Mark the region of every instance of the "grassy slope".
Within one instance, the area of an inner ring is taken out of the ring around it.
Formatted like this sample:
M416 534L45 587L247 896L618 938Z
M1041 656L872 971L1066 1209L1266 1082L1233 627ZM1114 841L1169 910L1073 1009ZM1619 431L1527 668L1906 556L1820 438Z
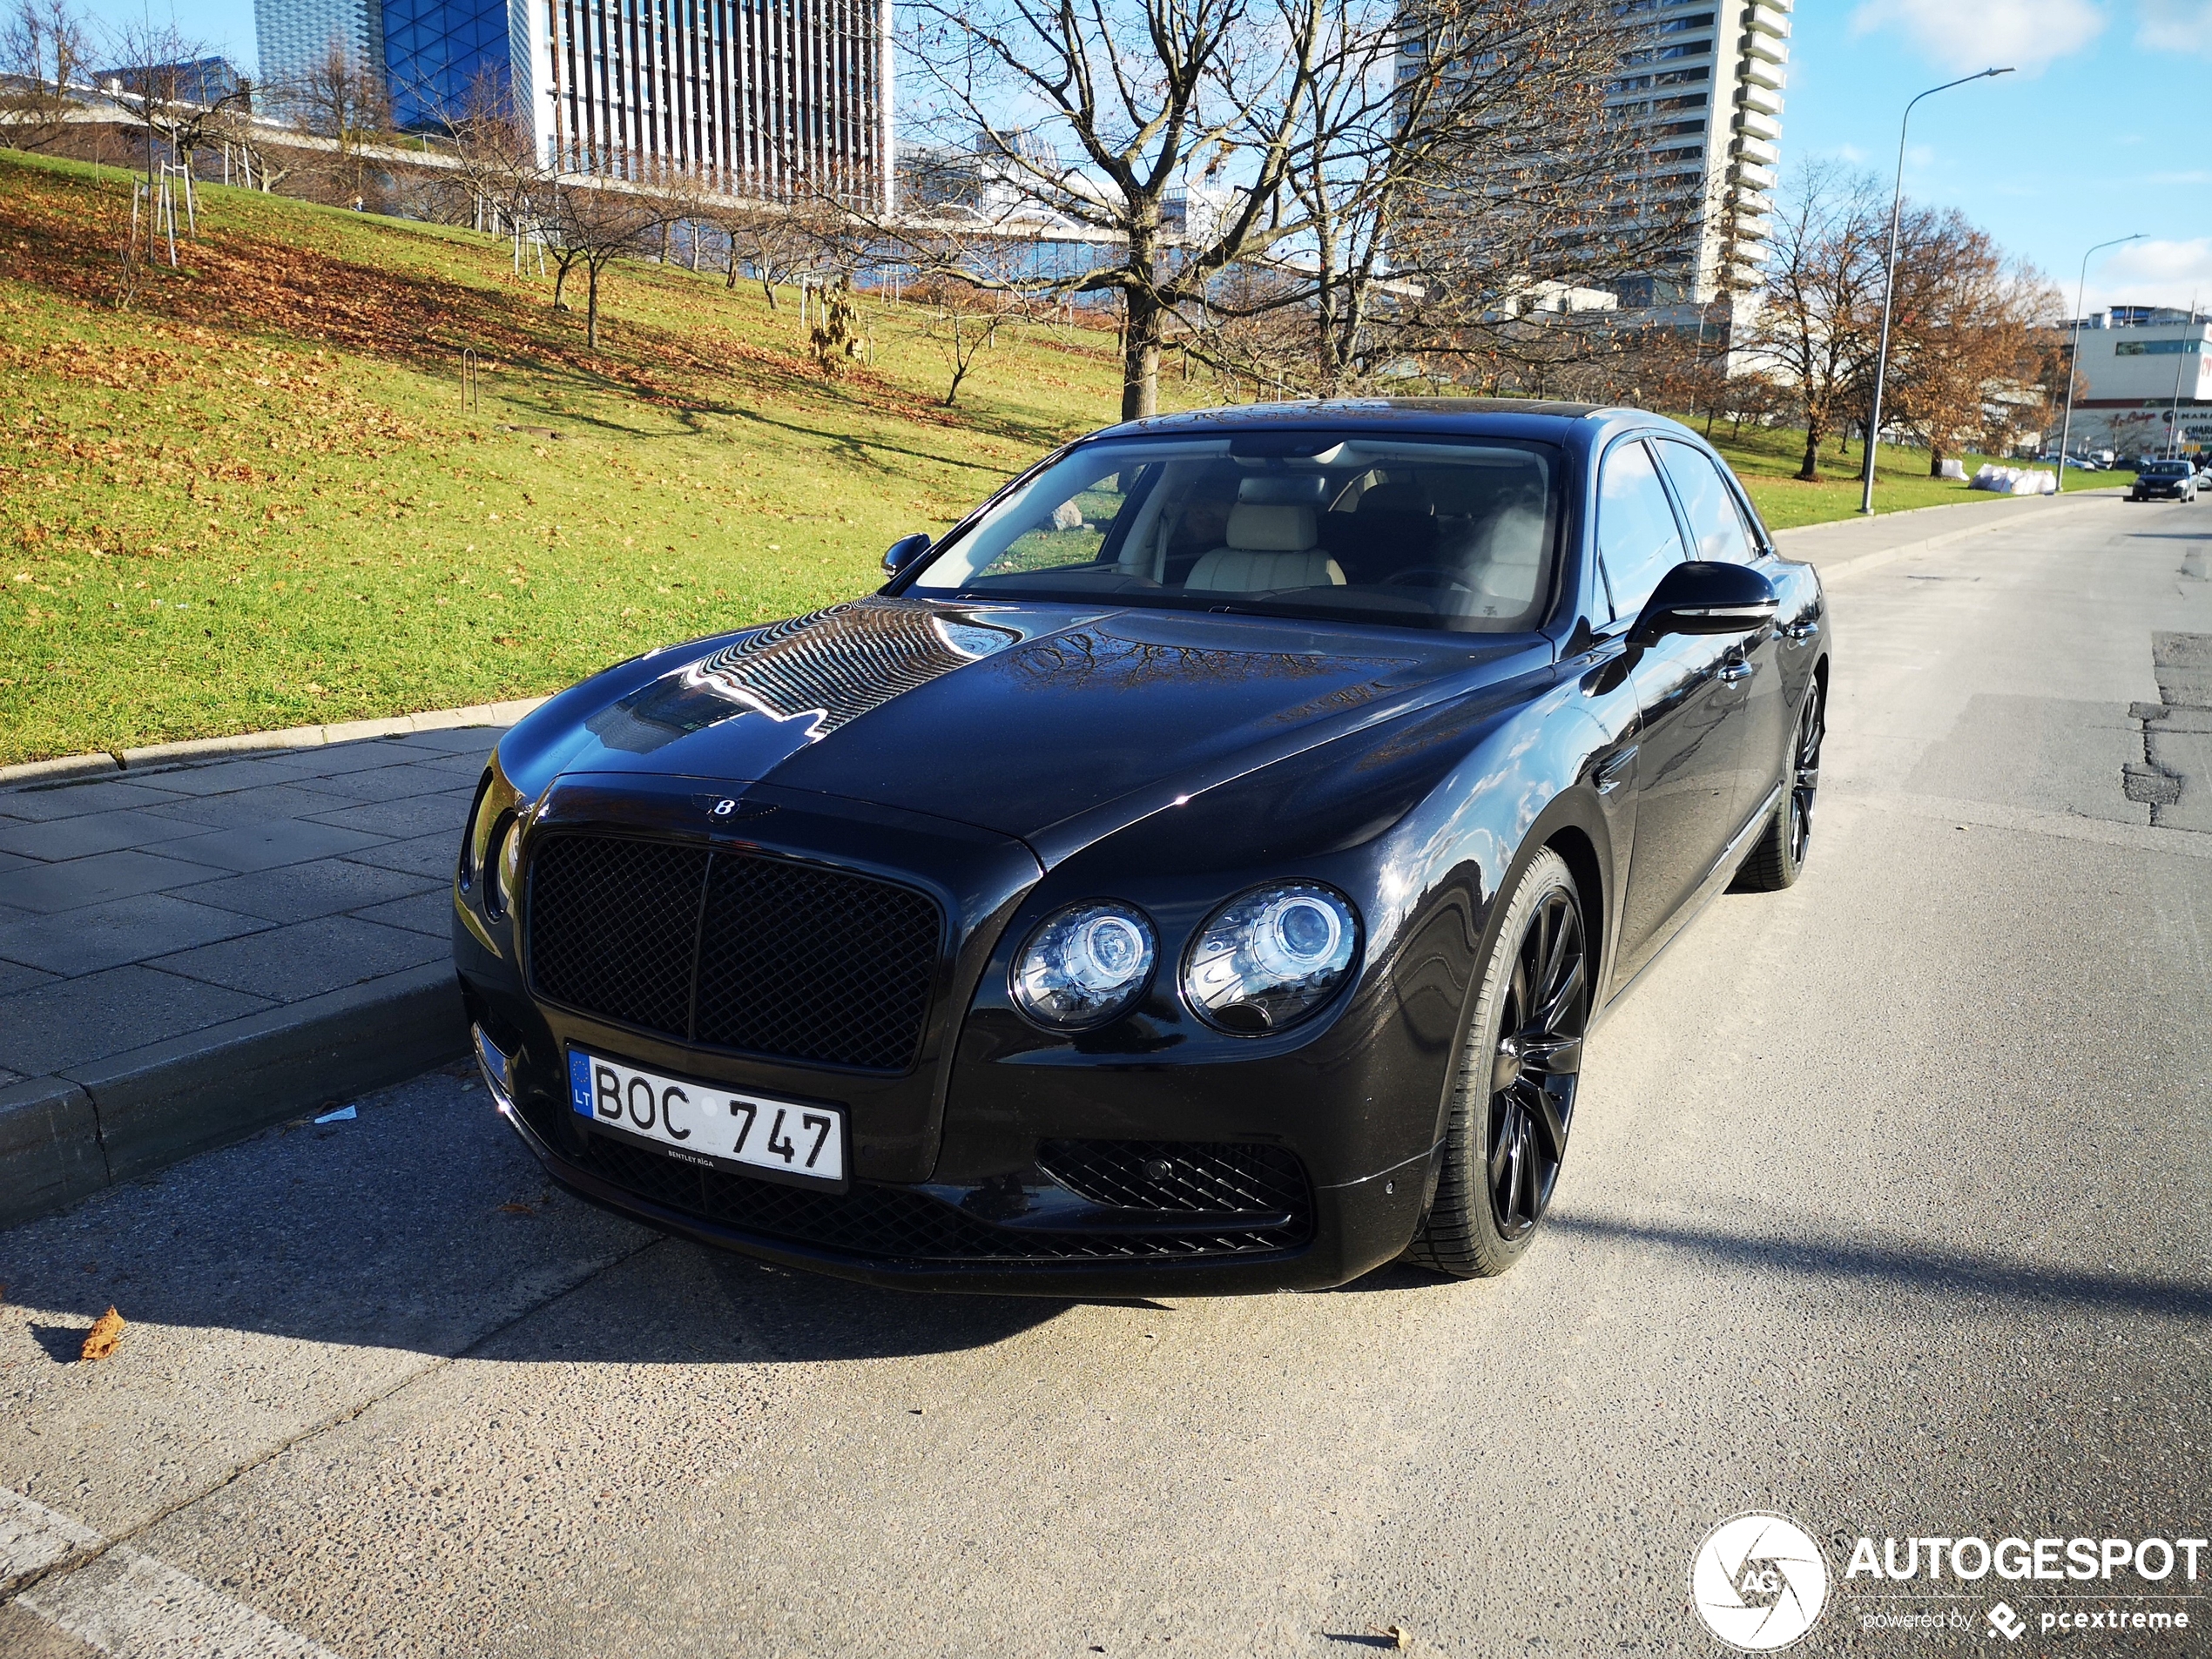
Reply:
M944 360L911 309L864 299L876 366L827 381L806 362L794 312L770 313L758 288L646 263L617 267L603 293L602 348L584 350L580 316L550 310L546 280L515 277L507 244L461 231L378 219L244 192L205 188L202 240L180 248L185 271L154 270L132 310L116 310L113 256L129 198L118 172L0 154L0 761L457 705L550 691L644 647L794 612L872 588L880 550L909 530L941 527L1050 444L1114 419L1119 387L1111 353L1093 332L1026 332L988 355L953 413L936 407ZM1794 484L1791 435L1776 431L1723 445L1775 526L1855 511L1855 483ZM1904 452L1880 487L1885 509L1966 497ZM482 404L463 411L455 365L464 345L484 359ZM1207 394L1170 380L1164 398Z
M796 611L870 588L881 548L914 529L941 527L1041 449L1113 417L1118 380L1095 334L1038 332L994 352L964 389L957 415L934 408L941 354L909 318L869 301L880 367L827 382L804 361L794 313L771 314L759 290L648 263L618 269L603 292L603 349L585 352L579 315L550 310L547 281L514 278L508 246L463 232L394 223L232 190L206 189L203 242L180 250L190 273L157 270L132 310L117 312L101 219L127 206L115 172L0 157L0 760L448 705L549 691L646 646ZM462 413L455 360L468 344L486 361L481 408Z

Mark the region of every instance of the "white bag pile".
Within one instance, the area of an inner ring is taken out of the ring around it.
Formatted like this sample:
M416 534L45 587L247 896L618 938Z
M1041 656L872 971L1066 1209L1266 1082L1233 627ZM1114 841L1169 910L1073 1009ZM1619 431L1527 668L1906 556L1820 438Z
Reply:
M1965 481L1967 475L1961 461L1948 458L1939 463L1939 477L1946 480Z
M2058 492L2057 478L2054 473L2048 471L1998 467L1993 463L1984 463L1970 482L1970 489L2017 496L2054 495Z

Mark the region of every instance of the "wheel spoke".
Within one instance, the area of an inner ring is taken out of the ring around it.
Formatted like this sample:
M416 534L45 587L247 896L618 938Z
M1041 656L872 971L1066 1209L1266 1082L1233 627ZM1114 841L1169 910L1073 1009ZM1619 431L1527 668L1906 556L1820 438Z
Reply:
M1547 1157L1554 1165L1562 1160L1568 1127L1561 1103L1549 1090L1539 1086L1532 1086L1531 1092L1536 1110L1528 1116L1547 1142Z
M1534 1030L1546 1034L1557 1034L1572 1002L1583 988L1585 979L1583 961L1578 953L1564 981L1549 996L1544 1006L1536 1012L1530 1023Z
M1499 1096L1504 1106L1503 1112L1494 1113L1496 1124L1489 1162L1491 1184L1494 1191L1501 1191L1508 1201L1511 1193L1501 1187L1512 1154L1520 1112L1517 1103L1507 1094Z
M1582 1039L1579 1035L1563 1035L1555 1036L1531 1037L1519 1042L1521 1073L1542 1076L1570 1076L1579 1074L1582 1058Z
M1562 895L1559 895L1559 919L1539 982L1539 994L1548 1003L1554 1000L1561 977L1570 966L1579 973L1579 930Z

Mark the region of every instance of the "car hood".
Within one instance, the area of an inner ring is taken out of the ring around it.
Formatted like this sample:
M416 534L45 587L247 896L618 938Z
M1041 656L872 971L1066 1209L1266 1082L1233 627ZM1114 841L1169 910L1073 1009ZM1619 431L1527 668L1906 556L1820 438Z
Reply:
M948 603L877 595L729 637L658 654L644 670L610 674L605 695L593 699L588 682L545 709L570 730L531 736L558 753L562 774L648 772L818 792L963 822L1029 841L1047 861L1179 797L1343 733L1552 661L1551 644L1541 637L1427 634L1197 612Z

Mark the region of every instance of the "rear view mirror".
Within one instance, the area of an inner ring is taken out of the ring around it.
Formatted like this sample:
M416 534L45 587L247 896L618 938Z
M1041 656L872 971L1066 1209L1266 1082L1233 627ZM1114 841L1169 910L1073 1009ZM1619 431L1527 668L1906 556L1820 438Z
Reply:
M908 564L929 551L934 543L934 538L927 533L915 533L901 539L888 548L882 557L881 567L886 575L894 576Z
M1777 597L1767 577L1747 566L1723 562L1694 561L1677 564L1665 575L1645 604L1629 637L1633 642L1647 645L1669 634L1715 635L1750 632L1773 618L1778 609Z

